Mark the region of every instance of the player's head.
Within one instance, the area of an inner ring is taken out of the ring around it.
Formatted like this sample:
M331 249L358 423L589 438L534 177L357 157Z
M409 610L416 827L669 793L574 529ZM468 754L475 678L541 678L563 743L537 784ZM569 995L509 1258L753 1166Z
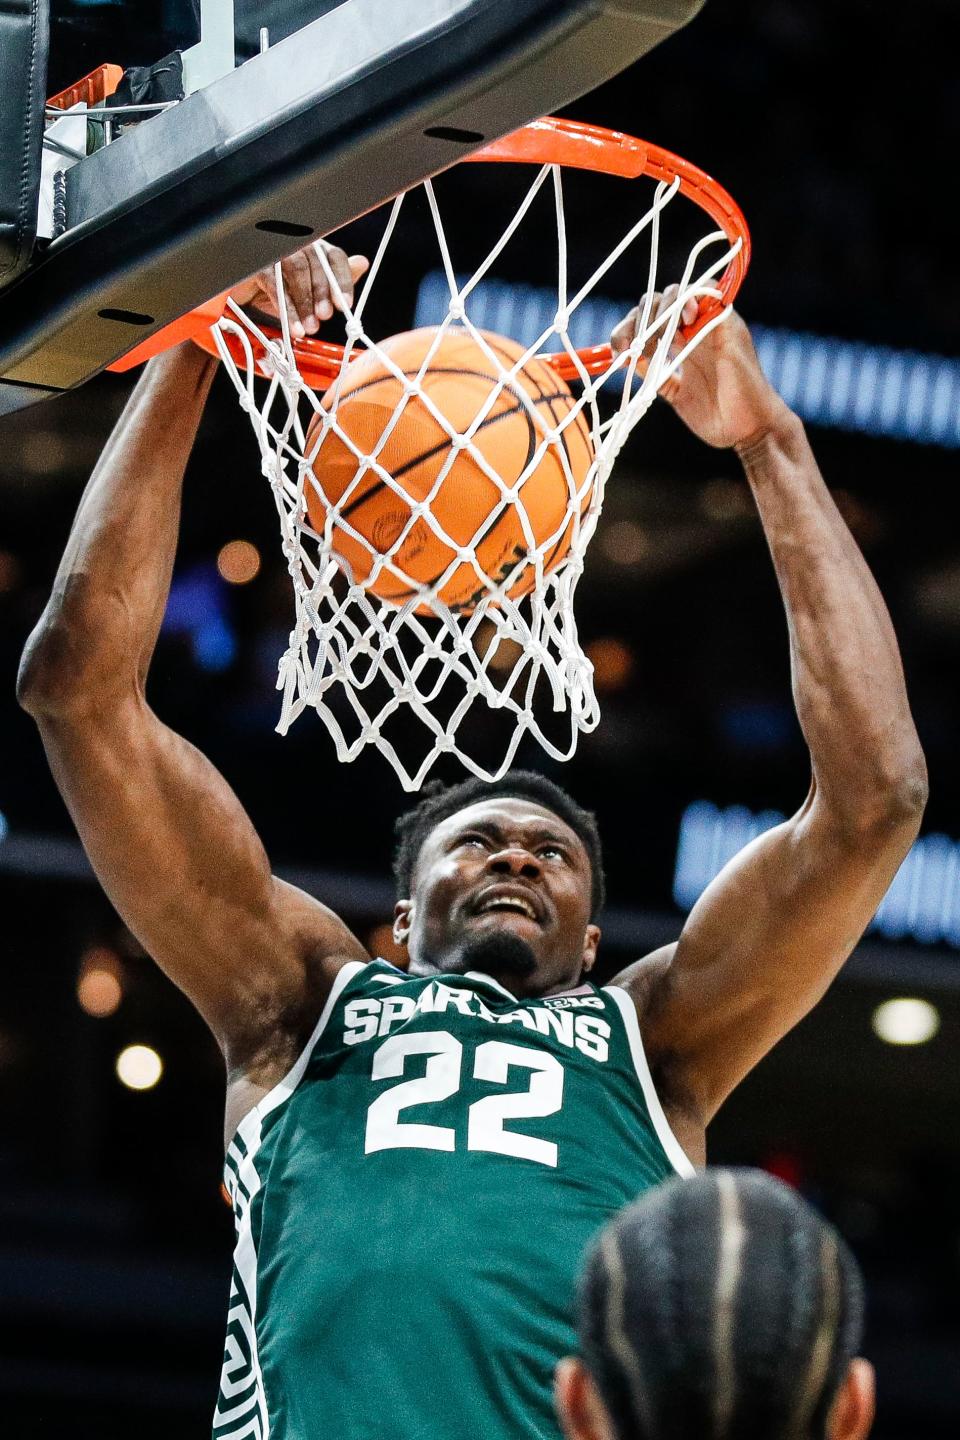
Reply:
M574 983L593 963L600 934L594 920L604 902L604 881L600 842L594 815L580 808L562 788L538 774L517 770L492 784L473 779L448 788L439 783L424 788L420 803L397 822L398 841L394 866L399 898L396 909L395 934L408 947L412 969L423 973L433 970L455 973L478 969L496 976L516 994L537 994Z
M610 1222L590 1251L581 1281L578 1322L580 1355L561 1361L556 1378L557 1408L567 1440L863 1440L873 1424L873 1368L856 1354L862 1331L862 1284L856 1263L838 1233L788 1187L759 1172L716 1169L654 1189Z

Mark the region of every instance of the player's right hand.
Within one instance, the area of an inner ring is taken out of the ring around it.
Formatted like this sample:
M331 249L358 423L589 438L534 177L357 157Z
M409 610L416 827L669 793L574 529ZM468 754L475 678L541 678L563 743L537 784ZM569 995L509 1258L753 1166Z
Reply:
M738 447L784 424L791 414L762 371L747 325L735 310L730 310L722 323L705 336L675 372L661 386L659 392L697 437L716 448ZM647 297L618 324L611 336L611 345L615 355L621 354L633 342ZM679 287L673 285L652 297L648 320L652 325L676 299ZM685 328L696 322L699 301L691 297L682 308L681 323ZM640 361L652 355L660 334L653 335L644 348ZM683 340L678 334L671 347L671 357L679 353Z
M322 239L307 246L281 262L283 297L291 333L296 340L317 333L321 322L331 318L335 309L344 309L327 278L318 253L321 247L347 306L353 304L355 284L369 268L369 261L362 255L349 256L340 248ZM281 303L276 284L276 267L272 265L261 270L233 290L232 297L238 305L251 307L279 321Z

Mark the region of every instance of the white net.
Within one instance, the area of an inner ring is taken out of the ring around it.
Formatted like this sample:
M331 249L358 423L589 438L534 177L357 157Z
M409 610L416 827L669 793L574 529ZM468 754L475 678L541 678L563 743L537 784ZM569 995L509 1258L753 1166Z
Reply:
M651 298L657 289L661 220L680 183L657 183L652 201L586 282L569 294L563 169L549 164L539 169L513 218L466 284L456 275L432 182L423 185L449 293L446 313L425 339L418 367L402 369L389 341L377 342L363 320L407 196L398 197L353 308L348 307L321 245L317 253L346 321L345 362L326 396L313 391L300 374L283 305L282 338L274 341L232 303L215 331L217 346L258 438L264 473L274 493L295 604L295 623L279 668L282 734L307 706L318 711L345 763L372 744L386 756L406 790L417 790L440 757L452 754L473 774L493 781L508 770L524 737L530 735L555 759L565 760L600 719L590 664L578 640L573 601L614 462L630 432L693 348L728 312L722 311L686 343L679 334L683 308L690 297L718 296L716 279L737 251L721 230L706 234L689 252L673 303L655 318L647 298L630 349L592 375L570 339L571 318L616 262L641 244L636 291ZM557 305L550 325L528 346L502 344L471 321L471 300L545 187L552 187L558 238ZM467 423L456 424L431 394L431 364L452 338L475 346L488 382ZM349 419L351 366L361 360L395 381L396 405L372 443L361 444ZM388 468L392 437L416 415L444 439L418 488ZM532 441L517 473L502 473L491 460L486 436L506 409L527 416ZM569 357L574 391L556 381L561 403L541 404L529 369L545 350ZM453 488L480 484L489 498L474 534L451 533L448 479ZM541 506L529 503L549 464L564 486L562 517L545 527ZM361 518L373 484L389 493L395 519L388 539ZM324 482L326 457L334 448L341 465L346 446L354 473L340 493ZM497 525L515 536L507 561L491 567L483 543ZM443 567L426 574L411 558L425 543ZM509 723L496 727L491 711Z

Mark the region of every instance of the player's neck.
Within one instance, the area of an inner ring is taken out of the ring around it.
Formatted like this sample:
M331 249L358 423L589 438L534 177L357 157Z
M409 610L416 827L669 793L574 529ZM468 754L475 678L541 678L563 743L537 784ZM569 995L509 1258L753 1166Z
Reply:
M476 957L464 956L438 963L425 958L411 959L407 972L412 976L438 979L454 983L458 977L481 976L491 980L518 1001L536 999L585 991L590 988L580 972L549 981L535 973L522 975L509 966L502 966L490 961L484 963Z

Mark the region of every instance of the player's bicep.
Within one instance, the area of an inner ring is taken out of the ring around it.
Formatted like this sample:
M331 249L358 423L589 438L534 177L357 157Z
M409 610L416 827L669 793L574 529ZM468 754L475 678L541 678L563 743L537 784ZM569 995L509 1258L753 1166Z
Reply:
M349 958L363 951L341 922L319 903L272 878L267 855L243 807L223 777L201 753L156 718L141 697L131 696L106 717L43 717L40 726L51 767L95 871L112 903L146 950L192 1000L221 1040L247 1026L245 1017L263 1007L264 1015L287 997L292 1005L303 982L305 956L338 952Z
M687 1092L696 1096L706 1122L738 1082L819 1000L866 929L915 836L915 821L893 817L853 833L836 823L813 794L795 817L761 836L739 853L710 885L689 915L670 963L650 997L645 1037L651 1050L683 1078Z

